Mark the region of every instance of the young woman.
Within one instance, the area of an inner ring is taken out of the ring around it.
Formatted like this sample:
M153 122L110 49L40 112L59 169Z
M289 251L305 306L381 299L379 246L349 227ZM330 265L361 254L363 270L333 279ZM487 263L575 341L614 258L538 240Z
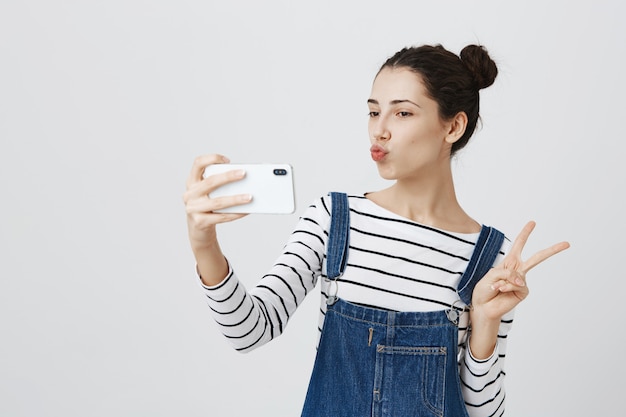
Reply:
M368 102L371 154L383 179L396 180L389 188L360 195L331 194L320 198L306 209L275 264L254 289L245 290L219 248L215 225L241 218L243 214L214 213L219 209L249 202L248 194L210 199L207 195L218 186L243 178L246 173L234 171L202 178L207 165L229 162L223 155L206 155L195 159L185 195L190 243L213 316L234 348L245 353L279 336L300 303L322 276L318 350L302 416L498 416L504 414L504 364L507 334L511 326L514 307L528 295L525 275L532 267L570 246L564 241L523 260L520 254L535 224L530 221L512 244L495 229L480 224L465 213L456 198L450 162L451 156L466 145L475 128L479 115L479 90L493 84L498 70L483 47L470 44L457 56L440 45L404 48L386 61L376 76Z

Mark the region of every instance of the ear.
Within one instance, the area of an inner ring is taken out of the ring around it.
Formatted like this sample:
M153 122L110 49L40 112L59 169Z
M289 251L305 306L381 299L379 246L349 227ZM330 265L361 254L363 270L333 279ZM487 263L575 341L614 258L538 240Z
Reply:
M468 120L467 116L465 112L458 112L449 122L449 127L448 132L445 139L450 144L454 143L462 137L465 132L467 125Z

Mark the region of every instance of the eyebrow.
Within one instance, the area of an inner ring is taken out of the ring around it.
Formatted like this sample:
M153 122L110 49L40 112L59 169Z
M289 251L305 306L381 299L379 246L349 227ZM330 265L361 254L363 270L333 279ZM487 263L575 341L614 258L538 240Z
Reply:
M396 99L398 100L393 100L389 102L390 105L394 105L401 104L407 102L412 104L416 106L422 108L418 104L410 100L406 99ZM367 102L372 104L379 105L379 103L377 100L373 99L368 99Z

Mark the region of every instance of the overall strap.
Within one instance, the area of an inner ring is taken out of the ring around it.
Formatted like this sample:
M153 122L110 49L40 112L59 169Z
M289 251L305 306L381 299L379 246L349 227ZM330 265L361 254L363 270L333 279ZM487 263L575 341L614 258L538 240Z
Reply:
M335 279L341 275L345 268L347 260L349 231L349 206L347 194L335 192L331 192L331 219L329 235L327 247L327 258L326 271L328 279Z
M467 305L471 304L473 289L478 282L489 270L493 265L502 245L504 238L504 234L496 229L483 225L476 245L467 267L461 278L457 291L462 301Z

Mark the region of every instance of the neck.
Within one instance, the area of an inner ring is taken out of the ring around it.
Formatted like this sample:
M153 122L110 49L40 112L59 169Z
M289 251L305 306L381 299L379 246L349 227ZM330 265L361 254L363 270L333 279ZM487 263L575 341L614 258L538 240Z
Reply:
M455 209L460 207L457 199L450 166L448 164L446 168L442 169L437 173L402 179L398 179L394 185L389 189L390 195L399 206L398 208L405 211L412 218L417 217L423 220L437 218Z
M368 194L368 198L377 204L395 213L418 223L461 233L473 233L480 230L480 225L468 216L463 210L457 200L450 164L449 163L435 172L408 178L398 179L394 185L377 193Z

